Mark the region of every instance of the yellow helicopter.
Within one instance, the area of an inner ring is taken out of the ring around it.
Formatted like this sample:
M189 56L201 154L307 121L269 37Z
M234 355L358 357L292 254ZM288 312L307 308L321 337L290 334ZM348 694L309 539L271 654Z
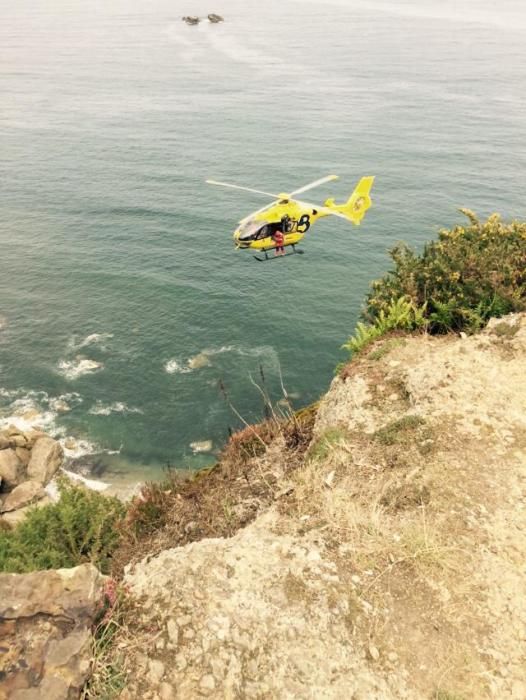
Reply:
M332 198L326 200L324 205L313 204L295 199L296 196L325 183L338 179L338 175L329 175L308 184L290 193L274 194L250 188L213 180L205 180L210 184L246 191L272 197L274 201L241 220L233 236L237 248L257 250L264 253L264 258L254 256L258 261L269 260L268 251L275 248L276 255L286 247L292 247L292 253L304 253L296 248L296 244L303 239L306 233L317 220L328 215L334 215L358 225L371 205L370 192L374 182L374 176L362 177L355 189L344 204L336 204ZM283 240L280 236L279 232L283 233Z

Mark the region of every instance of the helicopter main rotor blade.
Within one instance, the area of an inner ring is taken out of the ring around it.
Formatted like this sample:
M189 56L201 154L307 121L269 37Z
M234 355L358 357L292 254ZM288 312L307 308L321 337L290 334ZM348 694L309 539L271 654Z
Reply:
M260 190L239 186L233 184L212 180L206 180L206 183L214 185L226 187L241 190L264 195L274 198L272 199L277 199L279 195L262 191Z
M310 183L295 191L290 193L290 197L297 195L323 184L330 181L336 180L340 176L334 175L329 175Z
M254 217L277 204L278 200L276 200L268 204L261 208L253 212L239 221L239 224L242 224L254 218Z

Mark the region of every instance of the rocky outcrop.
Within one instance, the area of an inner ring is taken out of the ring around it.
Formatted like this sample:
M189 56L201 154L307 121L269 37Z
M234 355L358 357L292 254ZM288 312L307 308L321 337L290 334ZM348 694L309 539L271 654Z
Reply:
M42 437L35 442L27 468L27 474L29 478L44 485L46 485L61 465L63 460L63 449L59 443L49 437Z
M13 489L5 498L0 507L0 512L9 512L23 508L45 497L46 494L40 482L30 480L24 482Z
M22 431L13 426L0 431L0 513L4 513L0 519L11 524L17 523L24 517L29 505L44 503L45 492L43 487L49 483L63 462L63 449L59 443L44 433L36 430Z
M91 663L91 634L90 629L102 596L103 576L92 566L87 564L75 568L24 574L0 574L0 699L19 700L71 700L79 697L79 693L89 674Z
M129 678L120 700L186 698L235 698L417 700L434 697L525 699L526 550L526 313L495 320L480 335L417 336L383 338L354 359L320 402L312 442L301 465L293 465L286 450L271 455L289 481L286 491L274 480L275 506L230 538L205 539L159 553L127 568L125 582L140 611L133 619L133 636L128 630L119 640ZM231 502L217 493L217 506L232 519ZM268 453L251 462L246 474L259 473Z
M24 477L23 464L18 457L14 449L7 447L7 449L0 449L0 477L4 490L10 489L14 488L20 484Z

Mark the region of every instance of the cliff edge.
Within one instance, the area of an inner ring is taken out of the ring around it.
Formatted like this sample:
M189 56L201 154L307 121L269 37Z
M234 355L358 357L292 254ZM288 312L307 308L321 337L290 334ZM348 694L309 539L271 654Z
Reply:
M314 698L319 699L526 698L526 314L516 314L491 321L483 332L472 336L391 336L378 341L354 359L334 381L319 406L309 448L291 468L284 435L277 435L265 452L249 464L273 496L257 518L230 538L206 538L161 552L126 567L124 583L136 608L121 630L115 647L129 676L120 698ZM235 517L226 508L224 518Z

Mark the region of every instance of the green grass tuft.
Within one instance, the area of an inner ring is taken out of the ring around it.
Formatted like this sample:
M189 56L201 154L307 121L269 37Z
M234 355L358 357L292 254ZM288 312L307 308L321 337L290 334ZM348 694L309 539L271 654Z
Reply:
M374 433L374 439L381 444L386 445L391 445L398 444L405 441L410 433L425 424L424 419L419 416L413 415L408 415L385 426Z

